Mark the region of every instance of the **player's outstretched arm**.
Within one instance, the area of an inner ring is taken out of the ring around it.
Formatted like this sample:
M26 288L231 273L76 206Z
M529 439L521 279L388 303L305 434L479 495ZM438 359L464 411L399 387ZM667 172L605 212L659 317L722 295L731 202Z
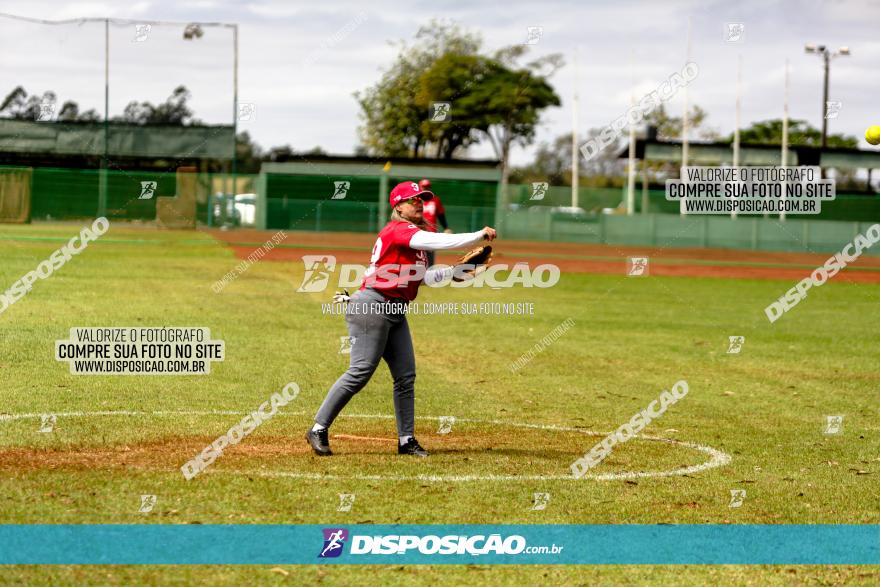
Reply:
M419 231L412 235L410 242L410 247L419 250L431 251L444 250L468 247L484 239L491 241L496 238L496 230L487 226L478 231L470 233L455 233L451 234L441 233L435 233L427 231Z

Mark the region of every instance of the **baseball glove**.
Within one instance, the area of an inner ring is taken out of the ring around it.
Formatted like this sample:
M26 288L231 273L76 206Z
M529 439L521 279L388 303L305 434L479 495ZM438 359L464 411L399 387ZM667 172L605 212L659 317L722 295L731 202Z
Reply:
M491 262L493 257L493 249L491 245L486 245L475 248L461 257L457 263L453 278L454 281L460 282L472 279L484 271Z

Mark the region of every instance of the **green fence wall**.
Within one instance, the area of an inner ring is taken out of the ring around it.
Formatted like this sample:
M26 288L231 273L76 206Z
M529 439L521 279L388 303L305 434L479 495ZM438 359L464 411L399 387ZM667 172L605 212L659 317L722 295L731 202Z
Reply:
M833 201L822 202L821 214L811 215L812 220L834 220L867 222L872 221L880 221L880 195L862 195L839 193ZM660 213L679 214L679 202L666 201L664 190L648 190L648 211L654 213ZM637 190L635 199L636 211L641 212L643 199L641 190Z
M824 203L821 216L791 216L783 223L776 217L679 216L676 203L666 202L662 191L649 191L649 214L641 213L642 191L636 192L637 215L628 216L592 213L575 218L550 211L553 206L570 206L570 187L551 187L541 202L530 200L532 185L511 185L509 200L520 208L499 215L502 237L512 239L673 247L719 247L760 250L834 252L880 218L880 197L839 195L835 201ZM258 182L265 183L267 228L299 230L377 232L385 220L378 218L380 177L279 174L268 173L258 176L238 174L238 193L256 191ZM97 213L101 170L34 168L32 173L31 216L35 220L93 218ZM156 197L176 195L176 173L167 173L108 170L107 174L109 218L152 221L155 217ZM496 183L489 181L474 181L459 179L432 180L433 189L443 200L449 225L457 232L473 231L495 223ZM622 188L582 188L579 193L579 206L591 212L617 207L624 197ZM209 194L232 191L228 174L199 174L198 219L208 222ZM152 200L139 200L142 181L157 181L157 189ZM332 200L334 181L350 181L350 188L343 200ZM389 186L408 178L388 177Z
M531 199L533 188L532 184L511 184L508 188L510 202L525 206L572 206L571 188L567 186L549 186L542 200L536 201ZM620 188L579 188L578 193L578 206L590 212L599 212L604 208L615 208L620 205L624 198L625 194Z
M796 251L822 253L838 251L856 235L865 231L873 222L822 221L790 218L782 222L777 218L751 217L685 216L654 214L626 216L605 214L576 219L550 213L548 209L534 209L517 210L504 215L498 228L501 235L507 239L574 242L628 246L643 246L669 248L688 247L728 248L773 251ZM876 247L867 253L880 256L880 247Z
M33 168L31 190L31 219L38 220L93 218L98 214L99 189L102 171L95 169ZM175 197L177 187L177 177L175 172L133 171L111 170L106 170L107 186L107 216L112 219L129 220L154 220L156 216L156 199L163 196ZM227 174L198 173L198 219L203 222L207 222L208 194L232 190L231 176ZM156 181L156 190L151 199L139 199L143 181ZM237 180L240 192L253 182L254 176L239 174Z
M32 191L32 217L36 219L93 217L97 216L100 176L100 172L96 170L82 170L37 168L33 170ZM175 173L152 173L108 171L107 176L107 213L109 218L128 219L155 219L156 196L175 196L176 178ZM141 181L157 181L157 188L153 198L148 200L140 200Z
M823 202L821 214L811 216L812 220L873 221L880 221L880 195L872 195L839 193L834 201ZM525 206L572 206L571 188L567 186L550 186L542 200L538 201L531 200L532 188L531 184L517 185L509 186L510 202ZM589 212L600 213L603 208L617 208L625 201L626 193L625 188L597 188L583 187L578 190L578 206ZM664 190L650 189L647 193L647 212L679 215L679 202L666 201ZM643 210L644 195L639 183L635 192L635 210L640 214Z
M372 232L379 230L379 210L380 176L353 176L338 174L332 176L282 173L267 173L262 176L265 183L266 229ZM493 182L452 179L432 179L432 191L438 195L443 203L449 225L456 231L473 231L493 223L497 186ZM333 200L337 181L350 183L344 198ZM411 178L391 175L388 180L389 187Z
M275 199L270 197L267 201L267 229L311 230L316 231L371 232L380 231L378 203L353 200L306 200L290 198ZM494 207L482 207L446 206L444 203L448 225L456 232L472 232L494 223Z

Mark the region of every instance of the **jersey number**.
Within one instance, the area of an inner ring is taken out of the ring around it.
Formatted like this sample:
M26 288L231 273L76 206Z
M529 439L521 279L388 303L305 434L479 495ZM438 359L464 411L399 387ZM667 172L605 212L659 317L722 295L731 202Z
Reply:
M381 237L377 238L371 253L370 265L365 272L364 277L368 276L375 272L376 268L376 264L379 260L382 248L382 241Z

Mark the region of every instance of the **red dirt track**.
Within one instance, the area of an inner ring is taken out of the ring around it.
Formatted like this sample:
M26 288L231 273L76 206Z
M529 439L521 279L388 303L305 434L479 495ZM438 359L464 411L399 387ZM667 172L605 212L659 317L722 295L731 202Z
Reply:
M831 253L821 254L754 251L729 249L663 248L525 241L507 241L500 239L495 242L495 262L511 264L523 261L533 267L542 263L554 263L564 272L625 275L628 257L649 257L649 275L669 276L801 280L831 257ZM326 254L335 256L338 262L367 264L376 235L369 233L291 232L261 259L273 261L299 261L302 255ZM232 248L237 258L244 259L274 235L276 231L242 229L229 231L205 230L214 238ZM834 277L835 281L866 283L880 283L880 257L863 255L851 265L856 269L846 269ZM462 252L437 254L436 263L453 263Z

